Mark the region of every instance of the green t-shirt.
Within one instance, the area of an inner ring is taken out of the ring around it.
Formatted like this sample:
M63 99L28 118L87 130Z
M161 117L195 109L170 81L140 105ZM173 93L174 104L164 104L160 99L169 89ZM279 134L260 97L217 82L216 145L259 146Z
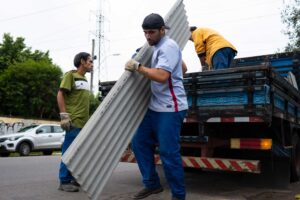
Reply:
M64 99L65 97L65 102L66 110L70 115L72 122L73 127L82 128L88 120L89 116L89 96L90 92L89 89L89 85L85 76L83 76L77 73L77 71L70 71L66 73L65 74L62 81L60 85L60 89L63 89L65 92Z

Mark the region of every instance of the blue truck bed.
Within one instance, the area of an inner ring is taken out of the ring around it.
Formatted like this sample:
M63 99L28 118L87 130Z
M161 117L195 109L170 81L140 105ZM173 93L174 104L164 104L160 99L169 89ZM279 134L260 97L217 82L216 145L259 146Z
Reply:
M272 121L272 117L278 117L293 122L299 123L300 113L300 94L298 90L287 81L286 77L289 72L293 72L299 85L300 81L299 74L299 54L293 54L280 54L246 58L239 59L235 60L235 67L227 69L186 74L184 78L184 85L188 96L189 110L190 117L195 118L200 122L205 121L213 117L261 117L264 121L268 122Z

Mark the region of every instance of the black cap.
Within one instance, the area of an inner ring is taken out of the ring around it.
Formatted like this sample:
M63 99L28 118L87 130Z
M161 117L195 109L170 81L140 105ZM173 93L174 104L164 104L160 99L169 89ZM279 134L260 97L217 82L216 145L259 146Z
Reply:
M164 26L166 29L170 29L170 27L166 26L162 17L158 14L153 13L145 17L143 22L142 27L144 29L159 29Z

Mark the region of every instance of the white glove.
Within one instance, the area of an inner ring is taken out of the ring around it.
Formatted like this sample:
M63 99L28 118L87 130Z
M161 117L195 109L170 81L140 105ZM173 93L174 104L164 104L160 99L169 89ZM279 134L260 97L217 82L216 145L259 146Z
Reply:
M129 60L125 65L125 70L131 71L132 72L138 70L138 69L140 65L140 63L133 59Z
M69 113L63 112L61 113L60 114L61 121L60 124L62 128L62 129L67 131L70 130L71 126L71 119Z

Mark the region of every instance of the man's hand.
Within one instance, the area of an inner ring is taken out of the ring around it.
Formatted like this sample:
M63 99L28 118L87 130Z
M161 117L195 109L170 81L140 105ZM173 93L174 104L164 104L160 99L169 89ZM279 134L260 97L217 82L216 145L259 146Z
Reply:
M138 70L138 69L140 65L141 64L133 59L129 60L125 65L125 70L131 71L132 72Z
M60 115L61 120L60 124L62 128L62 129L67 131L70 130L71 124L71 119L69 115L69 113L64 112L60 113Z

